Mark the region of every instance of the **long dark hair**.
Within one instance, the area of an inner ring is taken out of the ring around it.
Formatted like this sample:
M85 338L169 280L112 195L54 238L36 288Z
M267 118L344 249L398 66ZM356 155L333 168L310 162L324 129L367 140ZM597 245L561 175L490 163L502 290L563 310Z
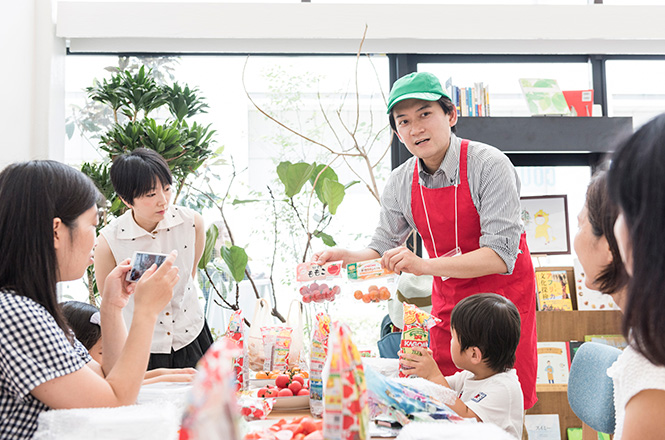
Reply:
M52 315L59 327L69 336L69 331L57 301L56 286L58 279L58 266L54 244L53 220L57 217L70 229L76 229L76 219L100 200L100 194L90 179L80 172L59 162L43 160L11 164L0 173L0 256L0 288L31 299L40 304Z
M631 136L620 144L614 154L609 174L609 186L611 198L617 203L624 217L629 232L630 244L632 251L632 272L628 286L627 302L624 312L624 334L639 352L656 365L665 365L665 320L662 315L665 308L665 294L663 290L665 285L665 239L663 235L665 228L665 138L665 113L647 123Z
M609 195L606 171L599 171L592 179L588 187L586 196L587 214L594 236L598 238L605 236L612 256L612 262L605 266L596 279L595 282L601 292L611 294L615 293L624 287L629 280L623 264L613 229L618 213L618 207L610 199Z

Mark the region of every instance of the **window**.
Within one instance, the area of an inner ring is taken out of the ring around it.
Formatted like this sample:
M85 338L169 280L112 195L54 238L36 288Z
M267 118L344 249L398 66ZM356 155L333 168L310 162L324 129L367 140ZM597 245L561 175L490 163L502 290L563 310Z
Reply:
M665 60L608 60L606 64L608 101L608 116L633 116L633 126L637 128L662 112L665 107L665 84L662 79L665 75Z

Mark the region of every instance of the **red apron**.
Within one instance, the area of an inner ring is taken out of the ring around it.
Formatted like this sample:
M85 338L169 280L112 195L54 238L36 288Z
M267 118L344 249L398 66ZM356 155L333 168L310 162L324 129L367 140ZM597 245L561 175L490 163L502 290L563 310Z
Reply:
M458 371L452 361L450 351L450 316L453 308L460 300L477 293L496 293L510 299L518 308L521 318L521 337L516 353L515 367L522 387L525 409L531 408L537 400L535 389L537 365L535 307L535 281L533 265L526 242L526 236L523 232L520 239L519 252L512 275L495 274L471 279L450 278L444 281L439 277L434 277L432 297L432 313L443 321L431 330L430 344L439 367L444 375L451 375ZM430 257L443 255L456 247L455 226L455 199L457 198L458 243L463 255L479 248L479 239L481 235L479 215L471 197L467 174L467 160L468 140L462 140L460 156L460 182L455 196L455 186L433 189L419 185L418 160L414 169L411 197L412 216ZM424 199L429 217L429 227L423 205ZM434 236L435 250L430 230Z

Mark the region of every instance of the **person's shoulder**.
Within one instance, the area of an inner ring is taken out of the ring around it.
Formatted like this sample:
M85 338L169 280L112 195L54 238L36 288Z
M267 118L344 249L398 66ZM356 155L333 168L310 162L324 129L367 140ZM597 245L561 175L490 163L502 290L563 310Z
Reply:
M473 160L473 159L483 162L481 163L494 162L503 162L505 161L510 162L507 156L499 149L491 145L476 141L470 141L469 144L468 153L469 159Z
M388 179L387 186L393 185L400 184L406 179L408 180L412 178L417 158L414 156L412 156L403 163L391 171Z
M521 386L515 369L511 369L504 372L497 373L492 376L488 378L488 382L492 384L506 389L506 391L519 391L521 394Z
M182 219L187 220L194 220L198 214L196 211L188 207L180 205L173 205L169 207L168 212L177 217L179 215Z
M105 237L114 236L115 233L125 225L132 222L133 218L131 214L131 210L128 209L126 212L119 216L110 220L107 225L100 229L99 233L104 235Z
M14 328L18 325L24 327L31 323L46 323L54 321L50 313L40 304L30 298L15 293L15 292L4 290L0 292L0 313L3 317L0 326L5 327L10 327Z

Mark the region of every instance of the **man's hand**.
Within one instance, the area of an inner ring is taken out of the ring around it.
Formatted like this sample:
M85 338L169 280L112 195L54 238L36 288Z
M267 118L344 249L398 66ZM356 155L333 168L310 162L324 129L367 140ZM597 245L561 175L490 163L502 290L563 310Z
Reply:
M430 274L425 271L427 262L416 255L405 247L402 246L386 251L381 260L382 267L386 268L398 274L405 272L416 275Z

